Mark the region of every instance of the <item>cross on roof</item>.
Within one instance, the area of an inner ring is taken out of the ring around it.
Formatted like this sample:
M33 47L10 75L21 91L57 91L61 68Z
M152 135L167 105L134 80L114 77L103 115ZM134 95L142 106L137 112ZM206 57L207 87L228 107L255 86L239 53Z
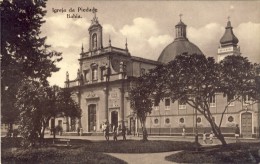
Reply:
M230 21L230 16L226 17L228 18L228 21Z
M182 19L181 18L183 15L184 14L179 14L180 18L181 21Z
M97 10L96 8L93 8L92 12L94 13L94 17L96 18L96 14Z

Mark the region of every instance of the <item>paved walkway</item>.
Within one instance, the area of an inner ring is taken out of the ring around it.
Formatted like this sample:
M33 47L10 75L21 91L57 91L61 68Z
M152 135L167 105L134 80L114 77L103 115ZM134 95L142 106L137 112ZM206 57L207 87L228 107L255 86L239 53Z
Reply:
M111 153L104 153L114 157L115 157L124 161L130 164L162 164L175 163L170 161L165 160L165 157L176 153L180 151L175 151L173 152L155 153L151 153L133 154L129 154Z

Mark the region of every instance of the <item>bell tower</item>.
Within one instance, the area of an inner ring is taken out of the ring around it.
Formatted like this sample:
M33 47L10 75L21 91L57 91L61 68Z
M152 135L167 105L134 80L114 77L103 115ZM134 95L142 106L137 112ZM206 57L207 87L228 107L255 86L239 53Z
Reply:
M103 48L102 37L102 26L99 24L98 19L96 16L97 9L95 9L94 11L93 9L94 16L92 20L91 25L88 30L89 32L89 51L95 51Z
M225 29L225 33L224 34L220 40L220 47L218 49L218 62L219 62L225 58L226 56L233 55L240 55L240 48L237 44L239 41L235 35L234 35L233 31L233 27L231 26L230 17L228 17L228 20L227 25Z

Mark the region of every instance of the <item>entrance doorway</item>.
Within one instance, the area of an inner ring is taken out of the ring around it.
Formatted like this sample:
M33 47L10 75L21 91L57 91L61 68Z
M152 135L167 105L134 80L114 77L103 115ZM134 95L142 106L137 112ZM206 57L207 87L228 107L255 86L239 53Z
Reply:
M114 126L118 127L118 112L116 111L112 111L111 114L111 126L113 127Z
M94 132L96 129L96 105L94 104L92 104L88 106L88 131L90 132Z
M251 138L252 136L252 113L246 112L247 113L243 113L241 116L241 133L244 138Z

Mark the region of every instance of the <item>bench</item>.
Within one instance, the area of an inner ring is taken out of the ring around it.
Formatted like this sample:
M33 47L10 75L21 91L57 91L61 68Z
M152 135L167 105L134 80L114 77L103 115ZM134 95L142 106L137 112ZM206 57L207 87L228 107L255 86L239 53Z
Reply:
M56 141L61 142L65 142L66 144L66 146L70 146L70 139L60 138L58 139L56 139Z

